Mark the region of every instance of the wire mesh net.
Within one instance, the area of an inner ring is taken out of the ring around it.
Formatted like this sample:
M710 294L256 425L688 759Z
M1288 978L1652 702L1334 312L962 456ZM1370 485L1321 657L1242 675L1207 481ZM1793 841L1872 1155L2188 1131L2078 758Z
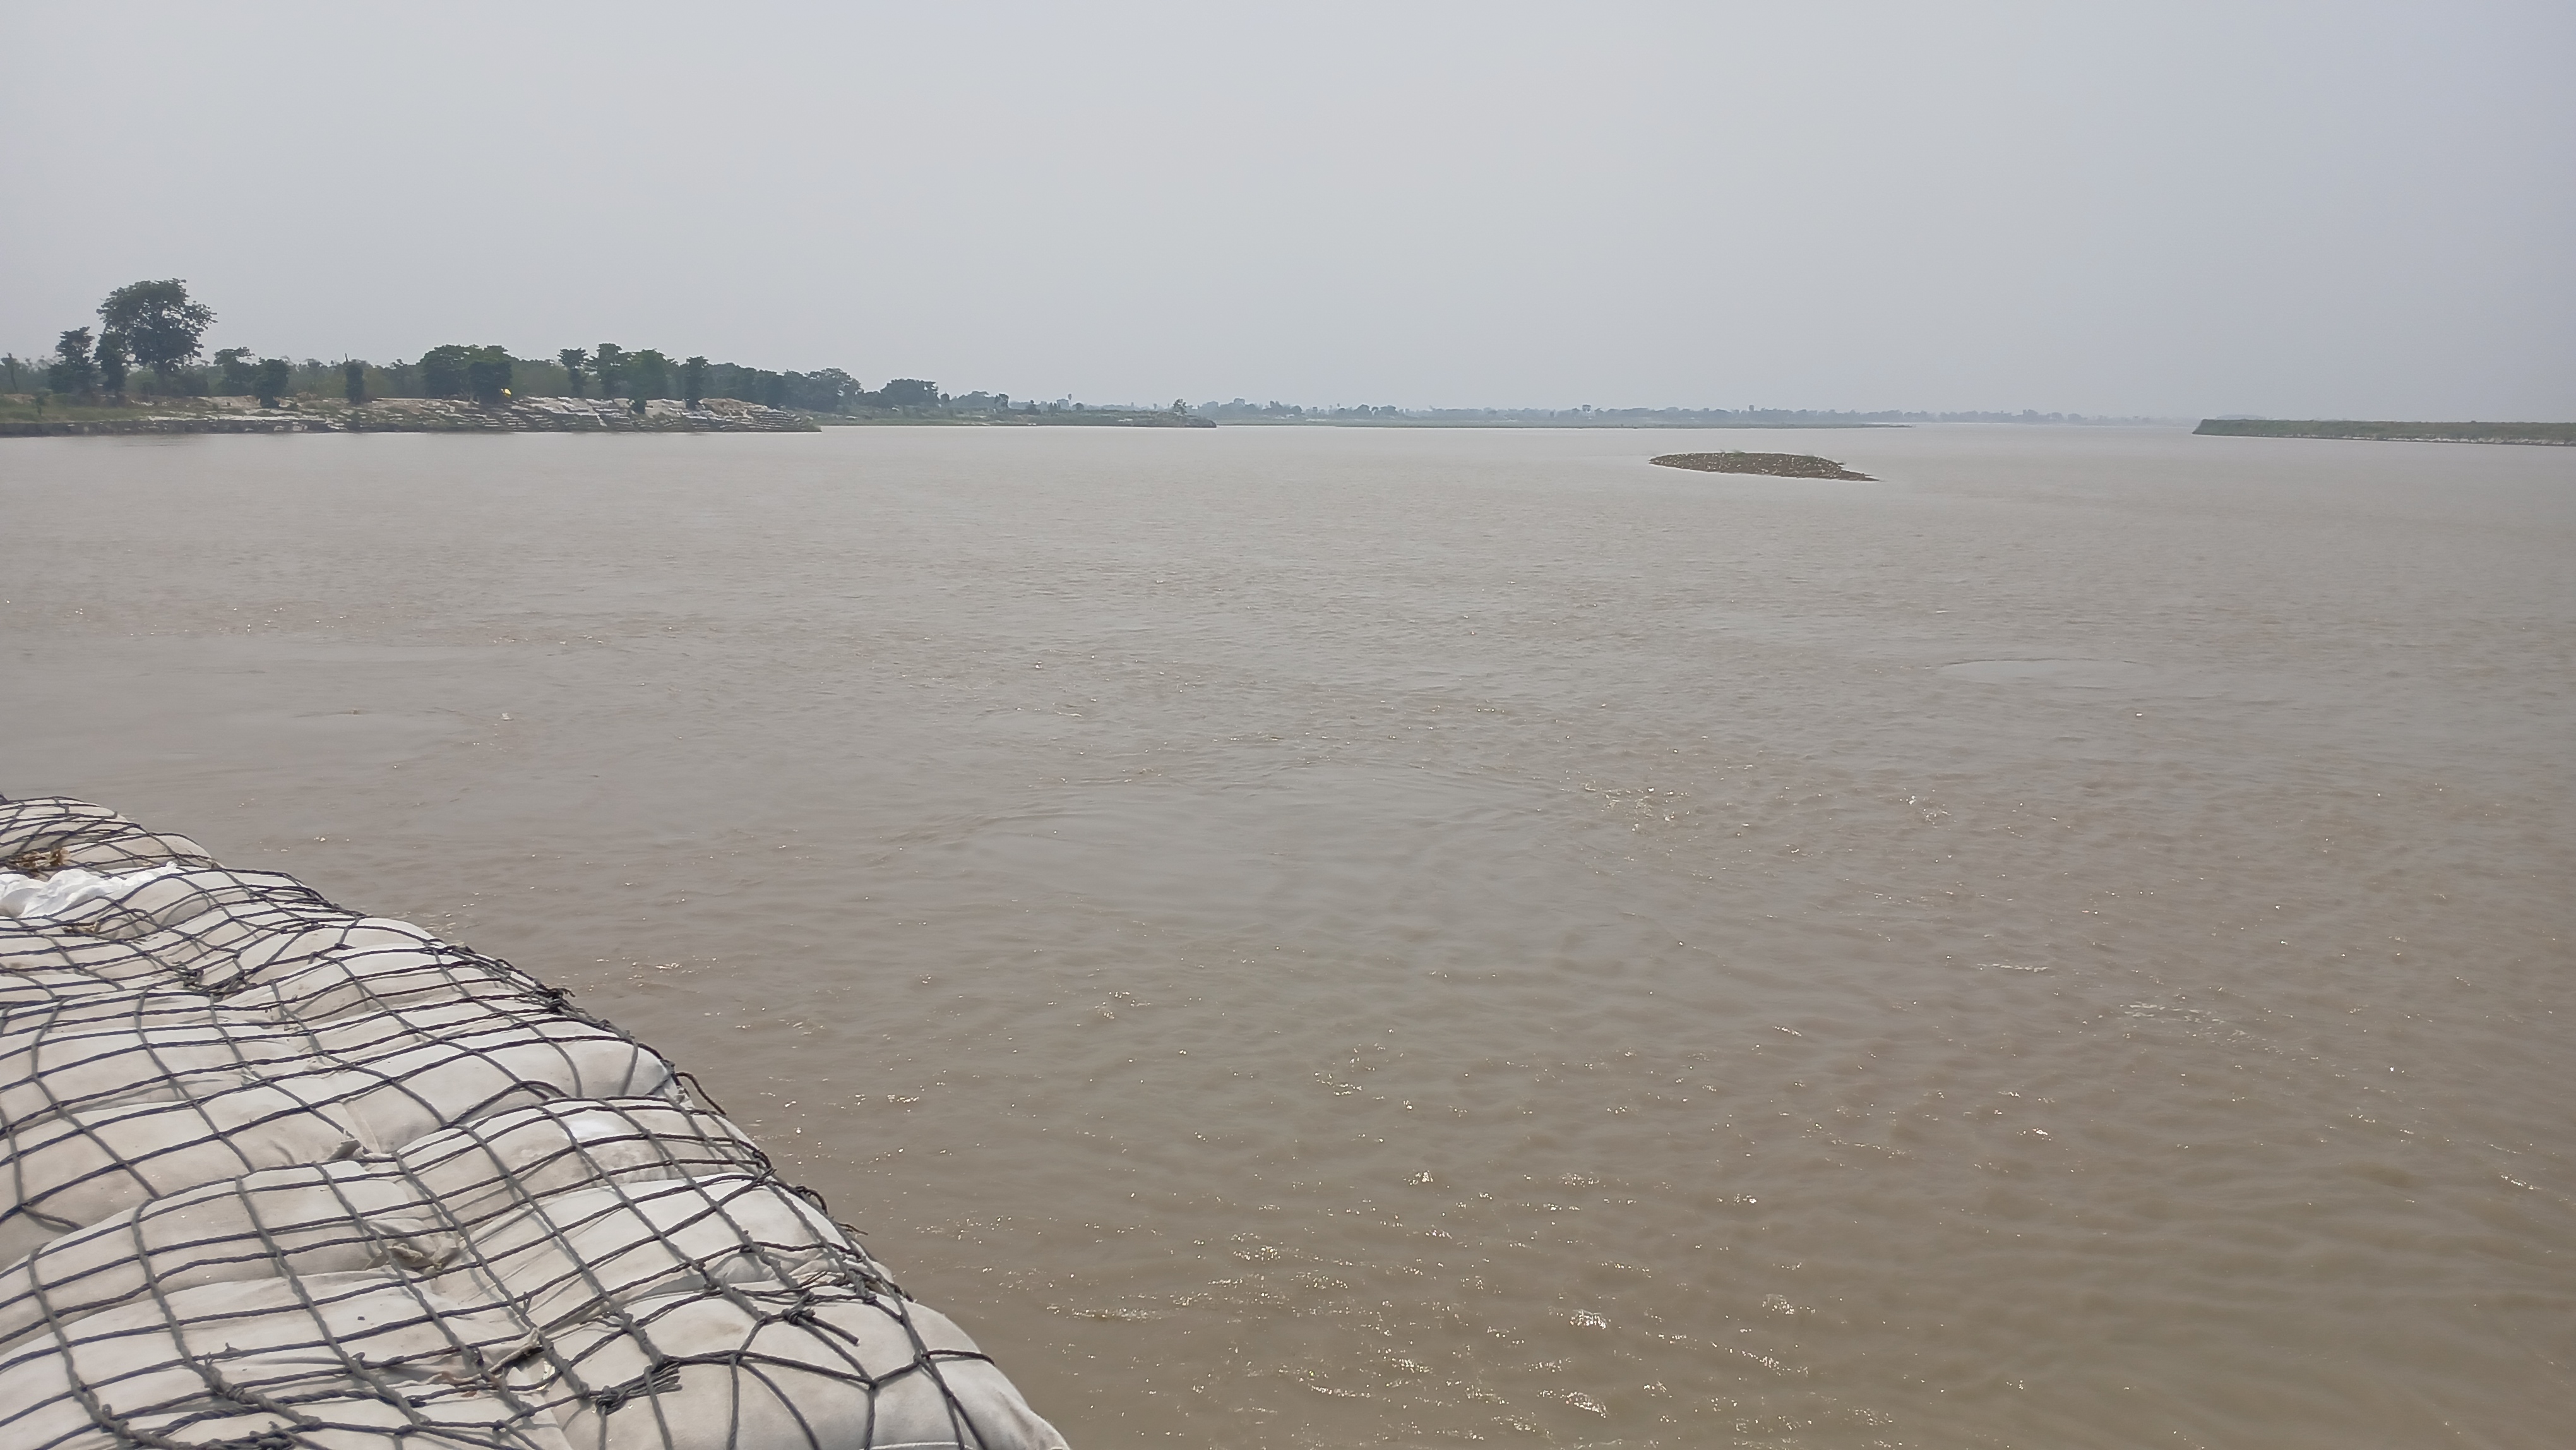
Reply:
M576 1447L1037 1450L1064 1444L955 1323L904 1295L815 1194L784 1182L761 1151L660 1055L523 972L401 922L344 912L287 875L225 870L188 838L149 832L106 808L65 798L0 801L0 1337L0 1446L217 1450L463 1446L566 1450Z

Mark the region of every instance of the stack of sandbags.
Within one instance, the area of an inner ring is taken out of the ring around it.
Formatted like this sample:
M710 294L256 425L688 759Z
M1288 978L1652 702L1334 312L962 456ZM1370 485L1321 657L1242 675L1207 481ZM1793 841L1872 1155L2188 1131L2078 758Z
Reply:
M405 924L346 913L284 875L225 872L185 838L152 835L96 805L56 800L0 803L0 1295L0 1446L397 1447L1060 1447L1062 1442L953 1323L906 1298L810 1195L783 1183L741 1131L698 1103L664 1059L524 974Z

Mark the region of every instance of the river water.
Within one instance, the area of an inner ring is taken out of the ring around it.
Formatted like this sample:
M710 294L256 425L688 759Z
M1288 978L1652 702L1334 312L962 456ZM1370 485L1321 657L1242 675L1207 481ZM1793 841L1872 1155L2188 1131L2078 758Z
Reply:
M813 436L44 439L0 444L0 791L75 794L515 961L664 1049L855 1225L914 1293L960 1318L1077 1446L2560 1446L2576 1416L2576 450L2200 438L2173 431L1955 428L1779 434L1238 429L1199 431L849 429ZM1783 481L1652 469L1653 452L1733 447L1830 452L1879 482Z

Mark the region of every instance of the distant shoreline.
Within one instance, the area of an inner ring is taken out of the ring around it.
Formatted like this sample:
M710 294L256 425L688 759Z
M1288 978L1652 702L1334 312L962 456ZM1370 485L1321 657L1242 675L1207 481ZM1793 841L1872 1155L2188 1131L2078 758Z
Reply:
M2558 446L2576 446L2576 423L2411 422L2330 420L2206 419L2194 431L2196 435L2370 441L2410 441Z
M1902 429L1944 419L1758 415L1660 417L1642 410L1464 416L1359 409L1226 417L1206 412L1110 406L984 411L911 409L852 414L781 408L713 396L692 407L680 400L523 396L488 405L465 399L392 396L351 404L306 393L270 409L247 397L152 397L115 404L31 394L0 395L0 438L214 434L583 432L588 433L807 433L842 427L1339 428L1466 430L1799 431ZM2278 436L2429 436L2286 431L2325 428L2426 429L2492 428L2557 430L2559 437L2462 438L2456 441L2576 442L2571 425L2287 424L2210 420L2199 427L2203 433L2240 431ZM2134 420L2036 420L2053 426L2097 426Z
M634 416L625 403L543 398L487 409L471 404L402 399L345 409L316 408L178 413L137 409L132 416L0 421L0 438L401 433L806 433L840 429L1084 427L1093 428L1301 428L1532 431L1806 431L1900 429L1916 425L1899 423L1688 423L1297 419L1219 424L1209 418L1162 413L1097 410L1022 418L820 416L762 408L752 417L656 401L646 415ZM575 409L543 408L550 403L572 403Z
M1086 427L1091 428L1345 428L1461 430L1708 431L1816 431L1908 428L1913 424L1888 422L1779 422L1743 423L1486 419L1347 419L1320 417L1219 421L1203 416L1141 410L1094 409L996 417L926 415L877 417L804 413L710 398L696 410L670 400L653 400L642 415L620 400L529 398L491 407L455 400L398 398L352 406L304 401L294 408L197 408L174 412L166 404L137 404L127 409L80 408L74 418L0 420L0 438L212 434L286 434L586 432L591 433L812 432L844 428L917 427L946 428Z
M671 399L650 399L639 408L627 400L524 396L489 406L459 399L381 398L357 405L306 398L281 408L259 408L246 399L152 400L115 408L76 404L70 417L0 419L0 438L206 434L427 433L812 433L827 427L940 426L1215 427L1213 420L1163 412L1100 409L987 419L936 415L873 417L814 414L712 397L693 407Z
M515 399L493 406L448 399L390 398L356 405L303 400L293 407L258 408L245 399L159 400L118 408L82 407L70 418L0 420L0 437L123 436L201 434L614 432L618 433L811 432L816 426L794 412L730 400L710 399L693 408L671 400L649 400L641 410L621 400L540 397Z
M1226 420L1223 427L1301 427L1527 430L1671 431L1759 430L1763 431L1889 429L1918 426L1907 422L1851 421L1740 422L1613 420L1589 421L1572 418L1546 419L1453 419L1402 417L1390 418L1337 418L1327 417Z

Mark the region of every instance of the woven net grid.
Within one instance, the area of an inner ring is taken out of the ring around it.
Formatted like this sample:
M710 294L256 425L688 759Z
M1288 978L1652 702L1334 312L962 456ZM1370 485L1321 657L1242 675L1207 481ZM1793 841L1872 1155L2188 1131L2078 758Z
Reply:
M405 923L344 911L287 875L226 870L188 838L151 832L101 806L58 798L0 802L0 1445L34 1450L102 1446L244 1450L409 1446L1020 1450L1064 1444L957 1325L908 1297L811 1192L786 1183L756 1146L658 1053L525 973Z

